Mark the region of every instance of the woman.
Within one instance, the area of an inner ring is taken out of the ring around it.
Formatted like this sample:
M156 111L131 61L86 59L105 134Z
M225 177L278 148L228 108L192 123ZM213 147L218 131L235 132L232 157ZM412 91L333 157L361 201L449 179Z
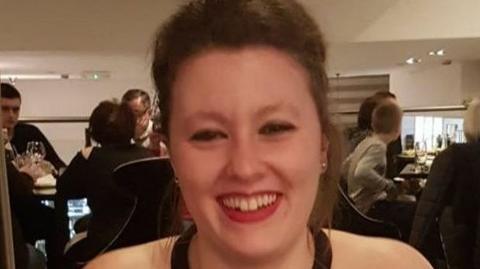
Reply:
M158 93L163 127L167 137L170 156L186 206L196 226L180 238L169 238L107 255L91 263L87 268L247 268L352 268L354 264L370 268L403 265L407 268L427 268L424 259L410 248L400 243L379 239L369 239L335 231L324 232L321 227L328 224L335 201L336 183L335 176L339 162L337 138L327 112L326 91L328 87L325 69L325 49L321 35L313 21L299 4L293 1L246 1L192 1L181 8L157 35L152 71ZM379 253L389 253L384 261L377 258Z
M89 130L92 138L97 142L98 146L83 148L73 159L58 181L57 186L57 203L61 205L55 209L59 211L58 217L62 219L61 231L63 238L58 247L63 248L68 238L66 233L68 232L66 210L66 200L87 198L92 215L87 228L88 233L87 242L89 254L84 253L87 258L91 259L112 240L116 232L114 228L117 223L123 224L125 208L129 208L129 201L115 183L112 178L113 170L121 164L134 160L153 156L150 151L131 142L133 138L135 126L135 118L129 107L125 104L120 104L110 101L102 101L93 111L89 120Z

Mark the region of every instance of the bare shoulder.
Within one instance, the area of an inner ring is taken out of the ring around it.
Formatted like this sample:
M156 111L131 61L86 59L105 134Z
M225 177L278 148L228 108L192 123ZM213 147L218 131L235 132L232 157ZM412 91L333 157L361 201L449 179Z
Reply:
M176 239L172 237L155 241L148 243L136 246L121 249L109 252L95 259L86 266L85 269L115 268L119 269L136 268L143 268L148 269L152 268L161 269L170 269L170 259L171 247Z
M345 268L379 268L400 269L409 268L424 269L432 268L428 261L417 251L410 246L400 241L384 238L378 238L355 235L354 234L333 230L329 231L332 246L333 260L332 268L340 269Z

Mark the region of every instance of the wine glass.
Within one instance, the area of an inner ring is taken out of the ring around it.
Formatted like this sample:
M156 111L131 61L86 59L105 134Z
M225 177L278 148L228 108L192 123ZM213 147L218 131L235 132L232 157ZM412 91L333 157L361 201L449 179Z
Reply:
M40 141L31 141L27 143L26 152L27 157L28 157L33 161L31 162L38 163L40 162L45 158L46 154L46 150L44 144Z
M415 145L415 160L416 166L420 168L421 169L425 166L427 157L427 152L426 141L422 141L420 142L416 142Z

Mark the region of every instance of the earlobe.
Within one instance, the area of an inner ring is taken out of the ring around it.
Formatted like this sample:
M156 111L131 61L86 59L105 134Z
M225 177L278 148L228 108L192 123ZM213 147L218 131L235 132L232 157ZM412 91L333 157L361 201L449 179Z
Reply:
M322 135L321 150L320 148L321 163L322 173L323 173L327 170L328 164L328 157L329 141L326 135L324 134Z

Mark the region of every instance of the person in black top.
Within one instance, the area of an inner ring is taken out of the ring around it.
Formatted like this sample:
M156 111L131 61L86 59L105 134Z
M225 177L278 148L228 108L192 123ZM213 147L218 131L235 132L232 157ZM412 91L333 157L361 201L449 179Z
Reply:
M41 201L34 197L33 190L34 180L43 174L41 168L32 166L28 167L22 167L21 171L16 168L10 161L6 163L7 178L10 197L10 203L13 219L14 230L21 232L21 234L15 237L22 238L33 246L37 240L45 239L46 243L46 249L48 260L48 264L49 268L60 268L55 265L58 257L55 251L55 234L54 211L53 209L42 204ZM18 242L14 242L15 250L21 250L22 241ZM21 255L21 251L15 254Z
M10 143L19 154L25 152L28 141L41 141L45 147L46 153L45 160L49 162L58 170L61 168L66 166L65 164L58 155L49 141L37 127L32 125L18 122L21 105L21 97L20 93L13 85L6 83L1 83L1 103L3 128L6 129Z
M72 199L79 199L86 198L91 211L91 217L87 226L88 235L82 244L86 246L84 251L76 251L79 255L69 258L76 259L91 258L96 255L110 242L117 231L113 227L123 223L125 214L128 210L130 201L115 183L113 179L113 170L119 165L130 161L154 156L148 149L132 143L135 126L135 117L127 104L120 104L110 101L102 101L93 111L89 120L89 131L93 140L97 143L97 146L84 148L77 153L57 182L57 198L56 203L57 219L60 228L59 232L61 236L59 245L66 245L68 231L65 201Z
M463 128L466 139L466 143L453 144L439 154L435 159L431 167L426 184L420 197L413 224L409 243L416 248L430 260L433 265L443 269L442 265L448 262L448 268L469 268L476 269L480 268L480 201L479 197L480 187L480 99L475 99L469 104L465 115Z

